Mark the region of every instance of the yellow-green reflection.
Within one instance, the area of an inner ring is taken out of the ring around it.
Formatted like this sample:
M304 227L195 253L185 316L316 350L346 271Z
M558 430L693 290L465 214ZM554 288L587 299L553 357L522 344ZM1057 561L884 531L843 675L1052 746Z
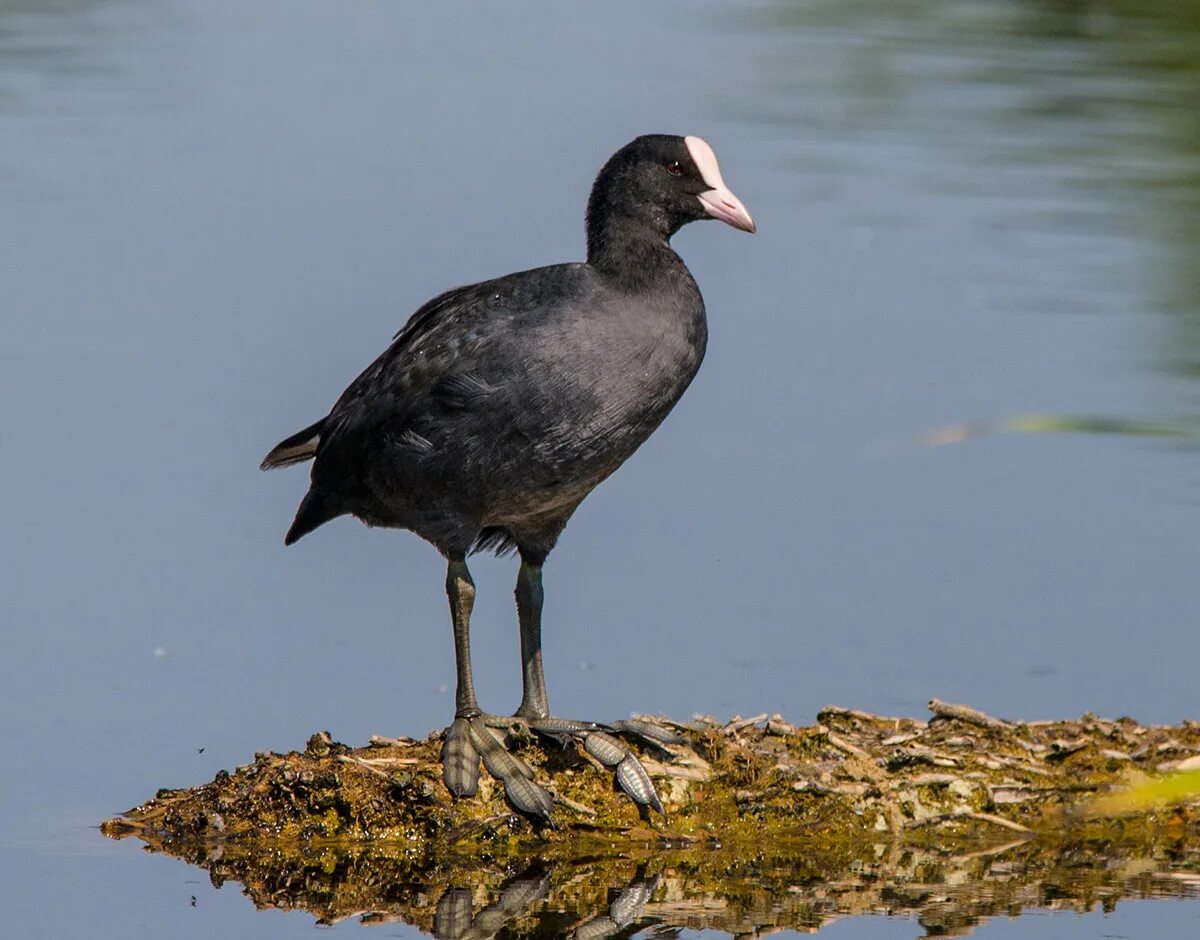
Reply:
M939 427L926 432L923 437L924 443L930 446L940 446L961 442L980 435L998 433L1043 434L1050 433L1095 434L1159 438L1183 438L1187 433L1184 428L1170 423L1100 416L1037 414L1026 414L989 422L963 422Z
M1195 726L1141 726L1131 719L1012 722L964 705L933 699L929 722L829 706L811 728L798 728L773 715L676 726L688 734L658 761L643 753L664 798L668 819L648 819L576 750L527 744L520 752L560 801L552 827L516 816L490 777L471 800L452 800L441 786L440 741L383 740L356 750L315 734L303 753L267 754L192 790L161 790L154 799L101 827L112 838L137 837L149 848L206 868L215 884L238 881L257 906L306 910L322 922L402 920L443 937L488 937L503 929L522 936L604 936L647 926L710 928L741 934L768 927L814 928L845 915L888 913L917 917L932 933L961 932L993 915L1049 906L1086 910L1127 897L1182 897L1200 885L1200 820L1191 804L1114 818L1087 811L1097 797L1151 775L1192 766L1198 746Z
M1157 838L1128 844L1032 840L953 851L881 843L849 856L814 844L784 848L766 844L752 857L719 850L629 851L619 856L549 864L503 858L501 852L485 858L448 858L426 867L415 863L401 844L328 847L307 853L294 847L150 843L149 849L179 856L206 869L214 886L237 883L256 907L306 911L323 924L355 918L365 924L405 923L442 938L529 937L608 937L654 927L704 929L755 935L770 928L815 929L849 915L882 914L915 918L930 934L964 934L994 916L1010 917L1034 909L1110 910L1122 899L1195 897L1200 886L1200 855L1166 824Z
M1093 816L1107 816L1143 813L1147 810L1192 802L1200 799L1200 761L1193 759L1189 767L1163 776L1150 778L1125 790L1103 796L1095 801L1088 809Z

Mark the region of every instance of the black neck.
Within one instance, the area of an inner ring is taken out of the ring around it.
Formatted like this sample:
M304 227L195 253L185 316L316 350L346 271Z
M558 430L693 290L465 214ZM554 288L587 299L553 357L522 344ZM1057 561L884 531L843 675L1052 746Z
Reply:
M630 287L649 285L683 264L668 242L672 232L666 220L649 217L640 218L614 211L594 199L589 206L587 221L587 260L590 265Z

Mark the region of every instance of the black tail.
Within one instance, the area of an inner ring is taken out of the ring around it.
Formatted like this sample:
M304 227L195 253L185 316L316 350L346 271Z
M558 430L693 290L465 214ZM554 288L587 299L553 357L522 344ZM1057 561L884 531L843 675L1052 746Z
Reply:
M317 451L325 419L323 419L287 438L275 446L266 456L260 465L260 469L264 470L293 465L311 459Z
M284 544L289 546L324 523L345 513L340 507L339 501L324 490L313 486L302 500L294 520L285 537Z

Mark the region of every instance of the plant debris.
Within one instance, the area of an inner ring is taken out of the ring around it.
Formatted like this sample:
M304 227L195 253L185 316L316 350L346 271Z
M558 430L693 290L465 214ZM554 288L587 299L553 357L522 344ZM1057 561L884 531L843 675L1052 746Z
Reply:
M399 920L443 936L490 935L506 923L562 927L562 911L574 911L576 936L604 936L641 922L741 932L768 925L811 928L841 914L880 911L914 913L929 930L961 933L982 918L1035 905L1086 908L1127 896L1188 895L1200 889L1200 801L1184 792L1173 804L1126 802L1120 817L1097 815L1104 799L1164 773L1195 767L1200 750L1200 723L1146 727L1131 719L1009 722L972 708L933 700L929 721L828 706L805 728L767 714L721 722L705 715L685 723L646 717L681 733L685 745L635 745L666 806L666 821L634 805L581 747L510 740L557 803L552 824L540 824L514 813L497 782L483 776L476 798L455 800L442 784L439 733L426 740L375 737L367 747L351 748L320 731L299 752L256 754L254 761L192 789L161 789L154 798L101 826L110 837L137 836L149 848L206 867L214 884L236 879L257 905L308 909L324 924L355 915L368 922Z
M161 840L283 841L380 840L404 842L415 857L500 842L512 850L630 841L688 843L817 837L845 842L937 828L965 836L992 830L992 835L1043 832L1084 823L1076 808L1093 798L1183 764L1200 754L1200 725L1144 726L1128 718L1105 720L1089 714L1075 721L1008 722L968 707L933 700L931 720L876 715L854 709L825 707L812 727L799 727L767 714L721 722L703 715L688 723L652 718L681 732L686 745L640 746L642 759L657 784L667 810L666 823L651 817L622 795L582 749L528 741L510 742L552 791L557 804L553 826L538 825L513 812L496 783L485 776L475 799L455 800L441 783L440 739L374 738L367 747L350 748L323 732L313 735L302 752L256 754L255 760L196 788L159 790L153 799L104 824L108 836L152 835Z

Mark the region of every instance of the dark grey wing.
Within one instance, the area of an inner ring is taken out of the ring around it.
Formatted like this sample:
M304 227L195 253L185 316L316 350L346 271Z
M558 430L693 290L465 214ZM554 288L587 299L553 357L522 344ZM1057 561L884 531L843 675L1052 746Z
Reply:
M415 311L403 327L393 335L393 347L406 345L414 338L428 331L430 327L438 322L440 314L464 301L473 293L490 286L492 282L488 281L456 287L434 297Z
M330 411L330 419L376 389L380 381L403 364L405 353L420 344L421 339L441 326L470 317L474 299L488 296L490 281L477 284L464 285L449 290L428 301L417 310L400 330L395 333L389 347L347 387Z
M488 284L463 285L445 292L422 305L395 335L388 349L345 390L327 416L276 444L259 465L262 470L288 466L313 459L327 443L365 410L359 406L361 399L370 394L390 365L394 365L408 347L448 318L453 318L455 309L470 303L471 295Z
M473 373L479 360L490 359L512 339L513 333L557 314L569 300L585 295L592 287L586 265L566 264L525 271L449 290L422 305L395 336L393 342L341 395L323 424L317 457L346 443L346 439L386 422L394 426L403 423L407 411L432 396L451 411L477 404L491 392L486 380Z
M440 457L456 464L481 459L491 437L474 433L494 405L517 395L526 376L531 336L588 300L596 287L587 265L567 264L521 272L445 292L419 308L385 351L351 383L323 422L312 475L312 487L353 500L369 478L371 466L401 469L409 458L423 463ZM435 447L430 435L454 443L454 447ZM499 420L507 427L511 422L503 414Z
M428 446L421 436L404 428L408 417L428 391L456 367L467 368L461 355L463 337L479 333L478 325L489 317L488 297L494 296L493 281L455 288L432 299L416 311L386 350L351 383L319 425L319 439L304 438L305 458L314 457L310 487L284 540L289 545L329 520L344 513L361 494L372 453L386 440L386 427L399 428L400 436L409 435L412 446ZM289 438L268 455L268 460L291 458L294 440Z
M402 411L406 401L438 381L449 364L444 356L419 355L431 333L444 331L459 332L464 324L487 314L486 298L491 295L492 281L453 288L432 299L419 308L396 334L388 348L349 385L336 402L324 422L318 456L346 437L394 417Z

